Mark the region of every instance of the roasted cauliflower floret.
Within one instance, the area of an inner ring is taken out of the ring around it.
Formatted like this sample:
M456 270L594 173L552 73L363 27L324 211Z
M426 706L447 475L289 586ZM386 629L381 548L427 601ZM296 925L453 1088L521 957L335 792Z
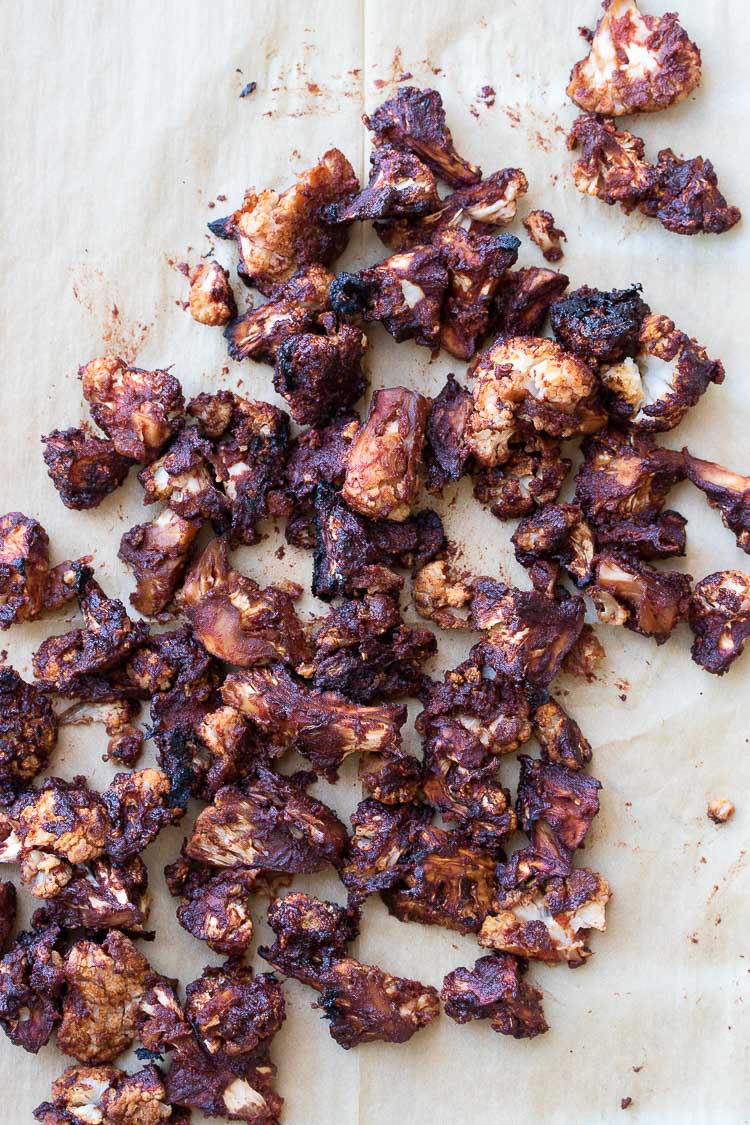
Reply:
M707 817L713 821L716 825L727 823L731 818L736 810L732 802L725 798L716 798L709 801L707 808Z
M64 984L63 959L57 948L61 932L56 925L45 929L20 933L0 964L0 1026L13 1044L35 1054L48 1042L61 1017L61 995Z
M334 962L346 958L348 945L358 934L359 912L354 908L344 908L333 902L315 899L302 892L292 892L283 898L272 901L268 909L268 922L276 938L272 946L259 949L259 954L281 973L308 985L320 989Z
M542 993L521 979L525 969L525 962L508 954L494 954L477 960L471 970L461 967L451 972L444 978L441 995L446 1014L459 1025L474 1020L489 1019L493 1031L512 1036L517 1039L532 1038L548 1030L542 1007Z
M213 868L183 856L165 869L165 876L171 895L183 899L177 910L177 918L183 928L197 939L205 941L211 950L229 957L244 955L250 945L254 930L250 909L251 900L261 876L259 870L237 866L216 872Z
M596 381L593 372L582 360L566 353L552 340L530 337L516 337L500 340L477 356L469 373L475 377L473 393L474 409L467 426L467 444L480 464L492 467L508 460L511 453L511 442L517 439L519 428L530 427L552 437L565 438L577 433L591 432L604 424L604 416L596 405Z
M315 494L319 484L341 486L345 477L349 454L360 425L359 419L354 413L342 412L327 426L309 428L293 439L286 467L285 496L291 511L285 533L288 543L311 550L315 544L313 521Z
M210 444L200 436L196 428L183 429L165 454L140 471L138 476L145 493L144 504L150 504L160 500L168 502L170 509L185 519L212 519L221 525L230 506L228 499L217 489L210 466L212 450Z
M593 561L596 547L592 530L584 518L582 510L577 504L546 505L533 515L521 520L511 538L517 560L528 569L540 560L549 560L560 564L578 586L584 586L591 579Z
M130 602L143 616L155 616L163 612L170 604L188 565L192 545L201 529L202 521L185 519L170 507L165 507L154 520L134 526L123 534L117 556L132 570L136 580L136 591L130 595Z
M710 574L697 583L693 590L688 611L688 620L694 635L692 650L693 660L708 671L721 676L742 653L750 633L750 577L737 570L726 570Z
M332 810L308 794L305 789L315 775L300 774L285 778L258 764L255 779L246 781L241 787L228 786L220 790L213 803L200 813L186 847L186 854L191 858L219 867L231 867L240 864L273 873L308 873L318 871L327 864L339 865L347 843L346 829Z
M211 1054L224 1053L235 1056L252 1053L262 1041L273 1037L280 1028L285 1018L285 1005L282 987L272 974L255 975L251 967L229 962L222 967L206 967L199 978L187 986L185 1012L203 1046Z
M98 437L85 424L80 427L52 431L41 439L45 447L43 456L50 477L64 505L72 510L84 510L96 507L113 491L121 485L133 464L133 460L118 453L111 439Z
M33 925L37 927L53 924L68 929L102 930L115 928L134 933L142 932L150 911L150 900L147 892L148 872L141 859L136 856L124 863L115 862L104 855L87 864L74 868L68 882L52 897L46 899L43 907L33 916Z
M570 470L572 462L562 456L560 441L532 431L518 433L509 445L509 456L502 464L479 470L474 474L474 497L489 506L492 514L501 520L517 519L524 516L530 516L535 510L555 501Z
M663 644L669 637L678 623L687 616L691 591L691 576L673 571L659 571L625 552L605 551L598 554L595 561L594 582L587 591L593 602L600 621L606 624L622 625L631 630L655 639L658 644Z
M351 324L341 323L331 314L325 314L320 318L327 335L309 332L289 336L276 350L274 384L276 390L287 402L294 421L301 425L321 425L329 421L340 411L352 407L364 393L369 383L361 365L368 345L367 339L361 329Z
M166 370L147 371L129 366L120 357L104 356L90 361L79 369L84 394L94 421L112 441L117 453L134 461L152 461L177 430L184 403L180 382Z
M269 188L258 192L251 188L245 194L242 206L229 217L208 224L212 232L220 237L235 240L239 250L238 274L247 285L256 287L265 295L272 296L276 286L287 281L300 269L315 264L328 266L342 253L349 239L345 225L334 226L324 223L321 213L326 206L346 199L359 189L358 181L348 159L336 148L326 152L317 165L302 174L296 183L281 194Z
M421 215L437 210L441 206L434 175L428 166L412 153L385 144L375 148L371 155L372 170L366 187L349 199L329 205L322 211L325 221L336 224L359 220L394 219Z
M276 754L293 750L307 757L314 766L334 780L339 766L346 756L355 752L399 751L401 744L400 729L406 721L406 708L391 704L368 706L352 703L344 696L332 691L311 690L292 678L280 664L264 669L257 669L228 675L221 691L224 702L238 709L261 733Z
M224 331L230 357L239 361L248 358L258 362L274 363L278 346L292 335L308 332L315 328L319 314L329 310L329 289L334 277L323 265L313 264L296 273L286 282L274 288L267 303L249 311L229 324Z
M476 234L460 228L448 227L433 235L432 245L440 250L449 271L447 292L441 312L440 343L450 354L466 361L474 355L480 342L492 328L494 302L506 271L517 259L519 240L510 234Z
M419 569L413 580L413 593L414 607L419 615L434 622L444 629L469 628L468 615L462 616L455 611L468 606L472 596L472 582L467 578L453 573L446 560L436 560Z
M496 296L493 316L494 330L505 336L535 336L541 333L549 308L554 301L561 297L568 285L569 279L565 274L546 268L527 267L514 271L507 271L502 280Z
M517 882L524 882L527 877L541 874L543 878L570 875L574 850L582 847L591 824L599 809L598 790L602 787L596 779L562 765L538 760L522 755L516 807L520 827L529 836L530 848L516 854L514 868Z
M237 315L237 307L230 283L228 271L215 261L201 263L190 271L188 279L190 283L188 306L192 318L199 323L210 326L224 326Z
M272 586L264 589L231 567L225 541L216 539L211 541L190 569L178 599L189 619L197 637L209 653L229 663L245 667L280 659L298 665L307 655L307 643L302 626L293 608L293 598L289 592Z
M49 571L49 538L41 524L19 512L12 512L0 517L0 627L6 629L14 623L32 620L38 616L45 607L45 592Z
M642 15L635 0L604 0L604 10L593 35L590 54L573 67L567 93L577 105L589 112L607 115L625 115L641 112L655 112L680 103L687 98L701 82L701 53L680 25L676 13L668 12L661 16Z
M562 670L571 675L591 681L596 678L595 673L598 666L604 659L606 655L604 648L591 625L585 624L578 638L563 660ZM575 768L571 760L567 759L563 762L571 768ZM555 760L550 752L551 760Z
M646 215L657 218L666 229L675 233L689 236L698 233L721 234L735 226L742 217L739 208L729 205L718 187L718 180L711 161L699 155L691 159L680 159L668 148L658 152L655 183L647 198L640 203L640 210Z
M58 721L48 698L35 684L28 684L11 668L3 666L0 670L0 804L6 804L25 786L47 767L57 741Z
M625 130L617 130L612 119L584 113L575 120L568 137L568 147L572 150L580 146L582 151L572 170L573 179L578 192L599 198L609 205L620 204L627 214L653 191L657 178L656 170L645 158L645 147L642 139Z
M163 827L175 823L184 815L186 803L180 793L174 793L170 779L162 769L148 768L141 770L117 774L103 795L111 826L106 843L106 852L117 861L123 863L137 855L154 840Z
M628 521L643 525L651 524L661 514L668 492L685 477L685 465L683 455L677 451L657 446L651 437L608 428L587 439L583 444L584 459L576 478L575 499L596 529Z
M397 91L396 96L381 104L371 115L363 117L364 124L373 133L376 146L386 145L415 154L447 183L456 188L477 183L481 178L481 169L461 158L454 148L451 132L447 125L441 96L436 90L402 86Z
M582 357L586 362L595 367L600 364L618 364L627 357L634 357L639 349L640 332L643 321L650 313L650 307L640 298L641 285L632 285L628 289L603 291L584 286L553 302L550 311L551 324L556 339L566 350Z
M457 481L465 472L471 457L465 441L465 429L472 410L472 397L469 391L458 382L450 373L444 386L431 403L426 421L424 459L427 470L425 484L427 491L440 494L447 483Z
M485 919L478 938L480 945L517 956L546 961L550 963L565 962L572 966L580 965L591 953L586 944L590 929L606 930L605 907L611 896L608 885L602 876L586 869L577 869L566 879L552 878L543 891L510 891L498 904L499 910Z
M353 510L374 519L387 519L401 522L408 518L419 487L418 470L420 464L429 402L423 396L401 387L377 390L372 398L367 418L352 444L341 496Z
M433 813L424 805L411 802L389 805L370 797L360 802L350 819L353 829L344 865L340 872L340 876L349 893L349 903L359 905L367 896L389 888L398 883L414 849L420 844L421 829L430 822Z
M734 534L739 548L750 555L750 478L731 471L713 462L696 458L684 449L685 468L688 479L706 495L710 507L719 509L724 526Z
M359 779L364 794L384 804L392 805L412 801L416 798L421 780L421 763L414 757L402 752L381 751L360 755L358 766Z
M534 737L540 744L542 761L566 767L569 770L580 770L591 761L592 753L590 744L583 734L577 722L569 715L558 701L546 694L533 706L531 718Z
M15 927L17 910L17 897L15 885L11 881L0 882L0 956L5 952L11 935Z
M12 815L18 826L18 832L24 854L37 850L61 858L71 864L80 864L96 858L104 852L111 826L105 803L100 796L87 788L85 778L80 776L70 781L54 778L46 780L39 789L26 791L13 806Z
M546 260L550 262L557 262L564 256L560 241L567 240L565 232L555 226L554 216L547 210L532 210L523 223L524 227L532 241L538 246Z
M366 321L380 321L397 342L412 339L418 344L437 351L440 345L440 315L449 279L442 252L436 247L425 245L395 255L357 273L340 273L331 285L330 298L333 311L343 318L361 314Z

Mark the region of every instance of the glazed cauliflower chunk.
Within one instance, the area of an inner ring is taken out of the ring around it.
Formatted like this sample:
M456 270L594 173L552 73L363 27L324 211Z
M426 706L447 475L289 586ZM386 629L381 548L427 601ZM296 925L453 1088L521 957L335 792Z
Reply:
M232 291L228 272L216 260L206 263L202 263L192 270L189 275L190 287L188 305L192 318L198 322L210 326L224 326L237 314L236 302Z
M388 518L400 523L407 519L419 487L417 471L420 464L429 402L424 397L408 389L398 387L375 391L366 421L352 444L342 492L343 499L354 510L371 518Z
M93 359L79 369L84 395L96 424L110 437L118 454L135 461L151 461L178 429L178 416L182 411L184 403L181 387L177 379L166 370L147 371L129 366L119 357L106 356Z
M750 577L738 570L725 570L708 575L696 584L690 601L688 620L695 637L692 649L693 660L708 671L721 676L743 652L750 630Z
M568 89L570 98L584 110L599 114L620 116L638 112L654 112L681 103L699 85L701 77L701 58L699 50L679 24L675 12L653 17L642 15L635 0L604 0L604 12L597 25L588 57L574 65Z

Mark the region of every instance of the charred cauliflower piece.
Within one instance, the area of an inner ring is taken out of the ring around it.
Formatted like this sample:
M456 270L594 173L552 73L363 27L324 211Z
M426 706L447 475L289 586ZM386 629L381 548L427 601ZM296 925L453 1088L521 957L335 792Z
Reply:
M381 104L371 115L363 117L364 124L374 135L375 145L379 147L384 145L414 153L448 184L456 188L477 183L481 178L481 169L461 158L454 148L451 132L447 125L441 95L435 90L405 86L398 89L395 97Z
M18 833L24 854L38 851L51 854L75 865L97 858L105 851L109 832L111 827L105 803L99 795L88 789L84 777L79 776L68 782L58 778L47 779L39 789L26 791L13 806L12 815L18 826Z
M606 624L621 625L644 636L653 637L659 645L665 643L679 622L687 617L691 591L691 576L673 571L659 571L625 552L605 551L598 554L595 561L594 584L586 590L593 602L600 621Z
M540 560L549 560L560 564L578 586L585 586L591 578L593 561L596 547L592 530L583 517L582 509L577 504L546 505L533 515L521 520L511 538L517 560L528 569Z
M154 975L148 961L125 935L114 930L109 932L100 946L84 938L76 942L65 957L63 972L67 987L63 1002L63 1016L57 1032L57 1044L60 1050L85 1063L103 1063L111 1061L130 1047L136 1035L136 1010Z
M179 603L186 613L198 639L211 654L229 663L245 667L281 659L297 665L307 656L307 643L301 623L294 610L292 597L289 592L275 587L261 588L251 579L234 570L230 565L226 543L216 538L208 545L189 571L179 597Z
M493 329L505 337L540 335L551 304L562 296L570 281L565 274L546 268L527 267L514 271L507 271L501 281L495 300L493 315Z
M205 941L214 952L230 957L244 955L251 943L254 929L250 911L250 902L262 874L256 869L239 866L217 871L209 866L183 857L165 868L165 876L171 895L183 899L177 910L177 917L181 926L196 939Z
M274 381L275 390L287 401L293 419L300 425L322 425L329 421L340 411L351 407L365 392L368 381L361 364L367 348L367 339L361 329L351 324L341 323L331 314L325 314L320 318L327 335L309 332L289 336L276 350Z
M129 366L120 357L104 356L90 361L79 369L84 394L94 421L112 441L118 454L133 461L152 461L177 430L184 403L182 391L178 380L166 370L147 371Z
M423 663L437 652L437 645L433 634L427 630L407 627L403 622L397 603L386 595L376 593L361 600L347 600L324 619L314 638L315 651L312 663L312 678L315 688L321 691L334 691L357 703L368 704L416 694L421 681L421 671Z
M352 444L341 497L354 510L373 519L390 519L400 523L408 518L419 487L418 470L420 464L429 402L417 393L402 387L377 390L372 398L367 418Z
M604 424L605 417L596 405L596 380L592 371L582 360L566 353L552 340L532 337L516 337L500 340L476 357L469 372L475 379L473 392L474 408L467 427L467 441L469 448L481 465L492 467L508 460L511 453L511 442L517 439L519 428L529 427L555 438L565 438L577 433L592 432Z
M286 467L285 496L291 511L285 532L288 543L307 549L313 549L315 537L313 522L315 493L319 484L341 486L344 480L351 446L359 430L360 422L356 414L342 411L328 426L308 428L292 440Z
M440 345L440 319L442 306L449 279L442 252L433 246L425 245L397 254L357 273L340 273L331 285L330 300L334 312L343 318L361 314L366 321L380 321L397 342L412 339L418 344L437 352Z
M302 892L292 892L283 898L274 900L268 908L268 922L276 938L272 946L259 949L259 954L282 974L319 989L334 963L347 957L348 943L355 939L358 933L359 914L356 909L342 907L332 902L315 899Z
M150 1065L131 1075L111 1066L88 1066L77 1064L67 1068L52 1086L52 1101L42 1103L34 1112L34 1117L44 1125L158 1125L167 1120L173 1125L179 1125L187 1120L179 1109L175 1109L166 1102L166 1091L161 1073L157 1067Z
M488 504L493 515L502 521L531 515L535 510L555 501L570 470L572 462L567 458L562 457L560 441L535 432L519 432L509 444L509 456L502 464L479 470L474 475L474 495L481 503Z
M315 595L327 601L338 595L354 596L363 591L374 593L392 593L403 587L403 578L395 573L392 568L398 566L418 569L441 552L446 544L442 521L434 511L427 509L401 521L368 519L351 510L334 488L323 483L315 492L315 512L314 516L315 546L312 590Z
M224 702L238 709L263 734L277 755L291 749L306 757L332 781L345 757L354 752L400 751L401 743L400 729L406 721L406 707L390 704L367 706L353 703L337 692L310 690L291 677L281 664L229 675L221 689Z
M41 524L19 512L10 512L0 518L0 628L7 629L13 624L35 619L45 609L45 595L49 572L49 538Z
M714 798L707 804L707 817L713 821L716 825L727 823L735 813L735 806L726 798Z
M542 760L574 771L582 769L591 761L592 754L590 744L583 734L577 722L569 715L558 701L545 693L534 705L531 718L534 736L540 745Z
M115 862L104 855L87 864L75 868L69 881L52 897L45 900L44 907L33 916L33 923L36 928L52 924L68 929L103 930L113 928L124 930L134 934L143 931L150 909L150 900L147 892L148 872L141 859L136 856L124 863Z
M458 359L469 360L475 353L480 343L493 326L494 303L507 269L516 262L520 242L515 236L507 234L476 234L460 228L447 227L433 236L432 244L440 250L449 271L449 284L441 314L440 345Z
M686 555L686 537L685 528L688 521L680 514L671 510L666 510L647 524L628 520L596 526L597 545L600 549L612 547L629 551L646 560L663 559Z
M567 93L577 105L588 112L616 116L642 112L655 112L680 103L687 98L701 82L701 52L680 25L676 13L669 12L661 16L643 16L634 0L604 0L604 10L593 35L590 54L573 67Z
M189 272L190 287L188 301L188 308L193 319L199 323L210 326L224 326L237 315L237 307L227 271L216 260L200 264Z
M590 929L606 930L605 907L611 896L608 885L601 875L586 869L575 869L567 879L552 878L543 891L512 890L498 902L499 910L485 919L478 940L481 946L522 957L554 963L565 962L572 966L580 965L591 953L586 944Z
M228 342L228 351L231 358L240 361L247 358L257 362L274 363L278 347L291 336L314 330L319 315L329 309L329 289L334 277L323 265L315 264L297 272L287 281L274 288L267 303L232 321L225 329L224 335Z
M230 505L226 497L218 491L210 467L212 450L210 444L199 435L197 428L189 428L181 431L166 453L160 458L140 471L139 480L145 492L144 503L150 504L160 500L168 502L170 509L185 519L211 519L221 524Z
M433 813L424 805L411 802L389 805L370 797L360 802L350 818L353 830L340 876L348 891L350 904L359 905L367 896L392 887L398 883L413 851L421 839L421 829L430 822Z
M64 984L63 959L57 947L61 932L56 925L45 929L19 933L12 947L0 963L0 1026L13 1044L35 1054L48 1042L62 1016L61 995Z
M695 585L691 598L688 613L688 620L695 638L692 647L693 660L708 671L721 676L742 653L747 639L750 635L750 578L738 570L725 570L708 575Z
M537 687L546 687L556 675L565 656L576 640L583 626L584 607L581 597L571 597L557 602L535 591L522 591L490 579L479 579L475 585L471 614L474 627L488 631L482 646L482 650L490 666L519 683L527 682Z
M453 573L445 560L436 560L421 568L413 578L413 595L414 607L419 615L428 620L432 620L443 629L468 628L469 623L466 615L462 616L454 612L469 605L472 595L472 581Z
M583 444L584 459L576 478L575 499L597 531L602 527L629 522L648 527L659 517L669 491L685 477L685 462L682 454L677 451L657 446L651 437L608 428L587 439Z
M228 786L219 791L212 804L200 813L186 847L186 854L191 858L219 867L232 867L239 864L273 873L308 873L318 871L328 863L338 866L347 844L346 829L332 810L306 793L306 787L316 775L305 774L283 777L258 764L255 779L246 781L241 787Z
M528 874L541 873L544 879L555 876L567 877L571 872L573 852L582 846L592 822L599 810L598 790L602 787L596 779L562 765L532 759L522 754L516 806L520 827L530 838L530 850L520 853L524 860L515 863L516 879L523 882Z
M25 786L47 767L57 742L58 721L47 696L34 684L28 684L11 668L3 666L0 670L0 804L7 804Z
M699 156L689 159L680 159L669 148L659 151L655 168L656 180L650 195L640 204L640 210L650 217L657 218L666 229L674 233L690 236L699 233L721 234L735 226L743 216L737 206L729 206L718 185L718 180L711 161Z
M375 753L367 753L360 756L358 767L359 778L364 794L384 804L393 805L412 801L416 798L421 780L421 764L418 759L402 752L383 751Z
M613 120L584 113L575 120L568 137L568 147L572 150L581 147L581 155L574 165L572 172L574 183L579 192L598 198L609 205L619 203L627 214L642 201L648 199L657 181L656 169L645 160L645 147L642 139L625 130L617 130Z
M11 881L0 882L0 956L4 953L8 945L10 937L15 927L17 910L17 897L15 885Z
M618 364L627 357L634 357L639 349L640 333L643 322L650 313L650 308L639 296L641 285L632 285L628 289L603 291L584 286L553 302L550 311L551 324L557 342L568 351L578 355L593 367L602 364Z
M123 534L117 556L132 570L136 580L136 591L130 595L130 602L142 615L152 617L164 612L171 602L187 567L193 543L201 529L202 521L185 519L170 507L165 507L154 520L135 526Z
M209 224L211 231L220 237L236 241L239 251L238 275L249 286L254 286L267 296L273 296L276 287L290 279L300 269L316 264L328 266L343 252L348 240L348 231L345 225L333 226L325 223L321 214L325 207L348 198L359 189L359 183L349 162L339 150L334 148L325 153L318 164L301 175L296 183L281 194L269 188L258 192L251 188L245 194L242 206L229 217Z
M735 535L738 547L750 555L750 478L731 471L715 463L697 458L684 449L685 468L688 479L706 495L709 505L719 510L725 527Z
M587 679L590 683L595 677L595 671L606 655L604 648L591 625L585 624L577 640L564 659L561 670L571 675ZM563 758L564 763L571 768L575 768L571 759ZM557 760L550 751L550 760ZM584 763L589 759L581 759ZM541 737L540 744L544 745Z
M471 970L462 967L452 971L444 978L441 995L446 1014L459 1025L474 1020L489 1019L493 1031L512 1036L516 1039L532 1038L548 1030L542 1007L542 993L521 979L526 967L523 961L508 954L498 953L478 959Z
M185 814L185 803L180 794L173 794L171 782L164 771L154 768L117 774L103 796L111 824L106 843L106 850L109 856L123 864L138 854L154 840L163 827L175 823Z
M545 259L550 262L556 262L562 259L563 255L561 240L567 240L565 232L555 226L554 216L547 210L532 210L523 223L524 227L532 241L539 247Z
M471 456L466 445L464 434L472 408L472 395L449 373L445 385L431 403L426 421L424 459L427 470L425 484L427 491L440 494L447 483L458 481L464 474Z
M41 439L45 447L43 456L49 475L64 505L71 510L84 510L96 507L125 480L133 463L131 459L118 453L113 442L108 438L97 437L85 424L78 428L70 428L63 431L55 429Z
M219 967L206 967L199 978L187 986L185 1012L204 1048L212 1055L223 1053L231 1056L248 1055L265 1040L273 1037L281 1027L285 1017L285 1005L282 987L272 974L255 975L251 967L229 962Z
M329 205L323 210L323 216L327 222L336 224L354 221L393 219L423 215L436 210L441 206L434 175L428 166L412 153L385 144L374 149L371 155L372 170L366 187L350 199Z

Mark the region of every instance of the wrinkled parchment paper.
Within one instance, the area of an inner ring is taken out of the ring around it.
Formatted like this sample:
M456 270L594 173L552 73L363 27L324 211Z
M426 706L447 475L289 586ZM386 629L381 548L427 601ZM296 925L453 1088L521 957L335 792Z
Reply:
M92 513L69 514L58 500L42 464L39 434L84 417L77 364L109 348L147 365L173 365L188 394L226 387L273 399L270 368L228 361L221 333L195 324L179 306L187 285L172 263L196 261L212 247L204 224L235 206L248 185L282 187L334 143L364 172L368 145L359 115L392 93L402 74L441 90L459 149L488 172L505 165L522 165L532 186L521 210L548 207L569 236L563 266L574 285L624 286L639 280L654 311L667 313L727 364L726 385L711 389L671 441L748 471L747 223L722 237L680 238L574 192L563 135L575 114L564 93L568 69L587 49L576 28L596 20L595 0L463 0L459 3L240 0L82 3L4 0L3 221L0 492L2 510L19 509L40 519L50 533L55 561L93 550L106 589L126 598L132 581L115 556L122 531L146 517L135 478ZM443 1125L527 1121L574 1125L620 1120L620 1099L632 1097L627 1119L645 1123L747 1122L748 1023L740 994L748 972L748 662L718 680L691 664L685 626L665 648L622 631L599 630L608 652L605 668L591 685L563 677L557 687L594 746L593 772L603 781L602 807L583 860L607 875L614 889L607 934L593 936L594 957L578 971L532 966L530 978L543 988L550 1033L532 1042L514 1042L479 1024L459 1027L444 1017L404 1046L371 1045L346 1053L332 1042L304 987L288 983L288 1019L274 1046L287 1125ZM653 157L660 146L712 158L728 199L750 212L745 121L750 15L741 0L680 0L683 22L704 51L702 89L683 106L634 123ZM366 908L357 955L438 986L445 972L476 957L475 941L440 929L400 924L374 899ZM164 834L148 853L157 940L146 949L158 969L188 982L215 956L178 926L160 871L177 852L188 821ZM518 578L506 527L484 514L464 487L445 496L446 525L472 567ZM24 1124L68 1061L49 1046L36 1058L0 1040L0 1123ZM370 333L373 384L408 384L433 394L461 363L391 339L378 326ZM749 564L700 495L683 485L669 502L690 517L687 568L698 578L717 568ZM87 774L102 788L111 776L102 727L63 731L53 772ZM237 553L240 566L260 581L290 576L309 584L310 558L290 550L277 561L278 530L260 548ZM61 615L0 637L21 670L45 635L68 627ZM356 227L343 266L372 261L385 253L365 227ZM318 788L345 816L359 793L352 764L335 790ZM441 634L439 669L462 660L473 638ZM734 799L738 813L719 829L704 816L709 797ZM299 882L317 893L342 896L336 879L316 876ZM525 241L521 264L543 264L537 249ZM231 245L217 244L216 258L234 265ZM478 99L484 85L495 89L494 105ZM237 95L252 80L258 91L243 100ZM23 923L35 905L22 893ZM514 760L504 774L514 784Z

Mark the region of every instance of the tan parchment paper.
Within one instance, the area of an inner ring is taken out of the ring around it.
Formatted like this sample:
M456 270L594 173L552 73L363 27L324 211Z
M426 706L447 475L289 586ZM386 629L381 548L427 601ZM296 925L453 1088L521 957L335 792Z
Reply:
M520 164L532 185L525 205L550 209L569 236L563 266L573 285L623 286L639 280L653 310L667 313L726 363L727 383L711 390L671 441L747 471L750 394L747 354L748 223L721 237L680 238L574 192L563 135L575 114L564 93L569 68L587 49L576 28L596 20L595 0L435 0L407 4L399 0L212 0L110 0L97 3L7 0L3 4L2 188L0 506L38 517L49 531L56 560L93 550L106 589L126 598L132 580L115 556L122 531L145 517L135 479L93 512L74 514L62 508L43 466L38 435L84 417L76 366L102 350L116 350L144 366L173 364L188 394L225 387L272 399L271 368L228 361L221 333L195 324L180 306L187 285L173 263L195 262L213 246L204 224L235 206L248 185L282 187L335 143L365 172L368 143L359 115L393 92L402 74L441 90L459 149L487 171ZM602 808L583 859L606 874L614 889L607 933L593 937L594 957L581 969L531 967L531 978L544 989L550 1033L530 1043L494 1035L484 1023L460 1028L445 1017L403 1046L370 1045L346 1054L332 1042L304 987L288 983L288 1019L274 1046L287 1125L445 1125L518 1121L581 1125L620 1120L620 1099L632 1097L627 1120L652 1123L747 1122L748 1024L742 993L748 974L748 812L750 769L747 662L720 680L704 674L689 659L689 635L684 625L667 647L602 627L608 661L592 685L563 677L557 686L594 746L593 772L603 781ZM705 78L698 94L676 109L635 122L653 157L660 146L712 158L728 198L750 211L746 130L750 14L742 0L681 0L683 21L704 52ZM474 939L396 921L373 899L366 908L357 955L439 986L444 973L478 955ZM187 982L217 958L178 927L162 875L162 866L176 855L188 821L164 834L148 853L157 940L146 949L158 969ZM447 493L442 507L450 536L464 546L466 565L518 579L507 528L482 511L464 487ZM48 1046L36 1059L0 1039L0 1123L23 1125L68 1061ZM377 326L371 334L370 369L374 386L405 383L432 394L461 363L391 339ZM749 563L699 495L683 485L670 502L690 518L687 568L697 578L715 569ZM53 767L63 777L82 772L103 787L111 776L101 727L65 730ZM270 527L264 545L237 553L240 566L260 581L289 576L309 585L310 558L292 551L275 558L284 531ZM69 627L60 615L1 637L20 670L44 636ZM355 229L343 266L366 263L384 254L365 227ZM335 789L319 789L346 817L358 798L353 764ZM461 660L473 641L470 635L441 636L436 672ZM706 801L720 794L735 800L738 813L720 829L705 819ZM304 879L315 893L342 896L335 878ZM525 240L520 263L542 264L538 251ZM215 256L233 266L232 247L219 242ZM483 86L494 88L494 105L478 98ZM259 88L248 99L237 96L250 80ZM21 893L24 924L34 904ZM303 611L323 611L310 597Z

